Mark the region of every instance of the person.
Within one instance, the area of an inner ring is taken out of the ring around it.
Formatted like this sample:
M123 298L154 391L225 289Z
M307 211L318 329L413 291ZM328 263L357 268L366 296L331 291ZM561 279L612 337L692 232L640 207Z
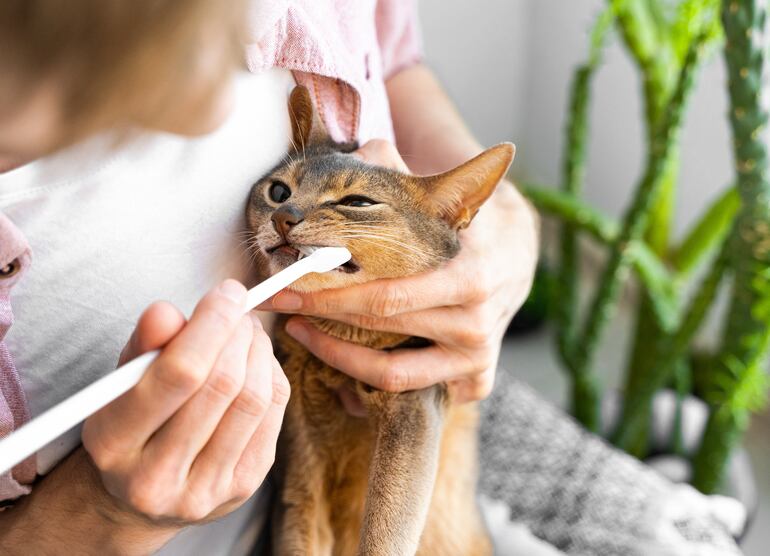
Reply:
M5 434L112 369L125 337L119 363L158 347L162 353L136 387L19 466L1 478L0 550L8 555L58 552L140 554L249 553L263 524L268 491L263 482L275 456L276 439L289 392L282 371L272 355L269 319L242 318L238 310L252 277L242 236L242 210L250 185L287 152L289 132L286 98L295 81L308 86L333 139L360 141L357 155L370 162L426 174L448 169L482 150L422 59L415 2L408 0L351 1L281 0L259 2L188 0L71 0L64 11L54 0L6 0L0 8L0 299L1 434ZM462 236L461 255L439 270L419 276L309 295L280 294L262 308L305 315L325 315L367 326L434 339L432 348L379 352L342 343L314 330L300 315L290 320L287 330L321 359L376 387L396 392L447 381L457 402L484 398L492 389L503 330L529 290L537 256L536 214L511 184L505 182ZM238 71L244 57L252 75Z

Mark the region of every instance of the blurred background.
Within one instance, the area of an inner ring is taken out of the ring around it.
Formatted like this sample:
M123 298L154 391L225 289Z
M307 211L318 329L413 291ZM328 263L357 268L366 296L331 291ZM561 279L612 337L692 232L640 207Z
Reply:
M574 67L586 59L588 52L588 30L605 1L599 0L486 0L474 4L457 0L420 0L427 60L440 76L475 133L486 146L504 140L513 140L517 146L514 176L537 184L558 184L563 126L569 84ZM586 196L594 206L619 216L641 171L643 150L638 76L618 40L611 39L594 91ZM684 134L681 173L682 190L678 205L676 229L681 232L717 193L732 180L729 128L724 115L727 109L724 71L720 57L714 56L700 77L688 113Z
M559 183L564 122L569 84L574 67L587 58L589 28L604 2L600 0L486 0L472 3L460 0L420 0L427 61L439 75L471 127L485 146L509 139L518 145L513 174L518 181L555 186ZM591 204L615 216L621 215L642 168L644 149L638 74L616 37L612 38L593 90L586 196ZM687 114L682 143L681 184L677 202L675 232L680 235L704 208L732 179L732 157L726 111L725 73L720 55L713 56L701 74ZM553 340L548 329L506 341L501 365L532 384L547 398L563 406L567 384L554 352ZM760 508L743 547L749 556L767 555L770 536L770 416L768 411L754 419L745 440L759 484ZM599 370L610 387L617 386L623 368L631 321L623 309L599 353ZM714 322L709 333L716 333Z

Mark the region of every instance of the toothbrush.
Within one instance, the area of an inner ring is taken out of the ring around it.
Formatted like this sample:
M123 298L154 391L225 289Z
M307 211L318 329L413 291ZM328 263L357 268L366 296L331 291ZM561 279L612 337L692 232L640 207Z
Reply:
M141 355L91 384L24 425L0 441L0 473L4 473L23 460L135 386L161 351L155 350ZM345 247L322 247L247 291L244 313L248 312L306 274L328 272L350 260L351 254Z

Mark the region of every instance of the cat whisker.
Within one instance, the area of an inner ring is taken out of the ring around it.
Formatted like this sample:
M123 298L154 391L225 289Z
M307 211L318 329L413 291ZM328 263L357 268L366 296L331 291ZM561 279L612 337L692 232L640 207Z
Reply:
M369 233L374 233L374 235L399 239L403 238L403 236L390 232L383 231L375 227L360 227L356 228L351 228L342 230L342 233L358 232Z
M409 254L404 252L404 250L392 245L384 244L378 240L366 238L357 238L357 241L363 242L368 244L375 245L379 250L383 250L386 252L392 253L401 257L409 255L410 259L421 265L429 265L436 262L437 259L423 254Z
M341 234L337 236L346 239L366 239L372 242L378 243L385 248L391 247L391 250L396 250L401 253L405 250L419 256L426 261L435 260L436 256L433 254L428 253L423 250L388 237L384 237L379 235L361 233L357 234ZM394 249L394 245L402 249Z
M402 238L403 236L387 230L383 230L381 226L369 225L357 225L353 226L341 226L343 232L355 231L374 232L378 235L380 235L397 238Z
M249 266L252 266L256 264L259 251L247 245L243 250L243 255L245 255L246 261Z
M413 250L417 250L422 251L412 245L400 241L400 236L399 236L385 232L373 233L367 230L347 230L341 233L362 233L370 235L370 236L379 238L385 241L390 241L398 244L406 248Z
M250 234L239 241L238 246L242 246L244 244L248 244L253 243L256 239L256 237L252 234Z
M376 245L380 248L402 255L404 254L402 250L390 245L384 244L374 239L371 239L359 236L355 238L356 240Z

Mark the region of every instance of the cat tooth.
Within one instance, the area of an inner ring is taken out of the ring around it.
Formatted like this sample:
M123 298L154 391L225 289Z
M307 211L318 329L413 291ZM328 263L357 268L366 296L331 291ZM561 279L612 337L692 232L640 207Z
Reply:
M317 247L303 245L305 246L301 246L297 247L298 251L304 256L308 256L318 249Z

